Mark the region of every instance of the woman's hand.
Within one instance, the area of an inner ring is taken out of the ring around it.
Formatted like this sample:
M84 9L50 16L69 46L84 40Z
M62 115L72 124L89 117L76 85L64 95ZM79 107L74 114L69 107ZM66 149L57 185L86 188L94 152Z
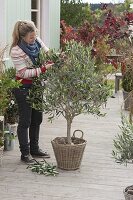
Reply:
M45 73L46 70L50 68L53 68L51 67L55 64L51 61L49 61L45 64L46 65L41 67L41 72L44 73Z
M45 66L47 70L48 69L53 67L52 66L55 64L51 61L48 61Z

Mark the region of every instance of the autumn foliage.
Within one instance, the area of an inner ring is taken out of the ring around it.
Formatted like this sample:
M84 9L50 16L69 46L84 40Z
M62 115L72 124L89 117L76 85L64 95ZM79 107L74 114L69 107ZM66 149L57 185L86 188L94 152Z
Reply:
M63 47L67 41L69 41L73 39L79 42L79 41L83 43L85 45L92 45L92 56L96 58L96 60L99 64L104 62L108 63L112 63L113 65L116 69L118 68L118 64L116 59L108 59L107 56L108 55L112 52L112 49L115 49L116 54L120 54L120 50L118 46L117 48L116 41L123 39L128 38L129 34L128 30L128 26L133 20L133 13L126 12L118 16L110 9L107 8L107 6L103 5L102 9L101 7L102 13L102 23L97 21L98 20L92 22L86 21L79 27L76 29L71 26L67 25L62 19L61 24L61 39L60 37L61 46ZM123 72L125 68L125 64L124 60L123 60L119 62L119 66L120 64ZM93 14L95 20L95 12L92 12L92 16Z

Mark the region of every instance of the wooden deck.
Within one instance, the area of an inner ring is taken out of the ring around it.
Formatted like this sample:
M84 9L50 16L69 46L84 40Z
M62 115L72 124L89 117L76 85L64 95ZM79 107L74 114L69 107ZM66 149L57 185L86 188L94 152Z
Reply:
M111 153L113 146L113 141L114 137L120 130L118 126L120 123L120 117L122 98L121 92L117 92L116 98L109 98L106 109L102 109L108 114L103 118L98 118L91 116L87 116L81 115L75 119L72 129L74 130L78 128L83 130L85 134L84 138L88 141L83 159L81 168L74 171L67 171L59 170L60 174L56 177L47 177L33 173L28 169L26 169L26 165L21 163L17 139L15 150L4 152L3 163L2 167L0 169L0 200L124 200L123 189L127 186L133 184L133 165L126 166L115 163L112 158ZM51 153L51 157L48 161L51 163L56 163L52 148L50 141L55 137L60 136L65 136L66 124L64 119L60 118L54 121L52 124L46 121L46 116L44 116L44 120L41 127L40 146L41 148L45 148Z

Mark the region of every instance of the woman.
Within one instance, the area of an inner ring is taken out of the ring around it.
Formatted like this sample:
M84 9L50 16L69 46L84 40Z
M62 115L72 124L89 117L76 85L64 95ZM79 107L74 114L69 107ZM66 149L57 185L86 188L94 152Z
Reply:
M34 68L34 64L36 63L36 59L38 56L40 48L44 48L47 53L48 49L44 44L36 35L37 30L33 22L29 21L19 21L15 24L12 36L13 36L13 41L11 46L10 53L13 63L16 69L16 80L20 80L23 85L18 88L14 89L13 93L14 93L18 105L19 117L19 121L17 131L19 143L21 154L21 160L28 164L33 163L34 161L32 156L39 156L37 157L43 156L45 159L50 157L48 153L42 151L39 147L39 133L40 125L42 121L42 112L33 109L27 101L27 96L32 85L32 81L33 77L38 77L41 73L45 73L53 64L53 63L40 66L38 68Z

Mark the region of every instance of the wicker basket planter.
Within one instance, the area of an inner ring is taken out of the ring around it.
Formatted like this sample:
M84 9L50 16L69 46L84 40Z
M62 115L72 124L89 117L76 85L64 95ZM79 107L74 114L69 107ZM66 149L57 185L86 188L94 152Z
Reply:
M128 111L131 111L132 113L133 109L133 92L127 92L123 90L124 106L124 109Z
M131 99L131 95L130 92L127 92L123 90L124 106L124 109L128 111L130 110Z
M74 144L66 144L66 137L58 137L51 141L53 148L57 163L57 165L60 169L69 170L75 170L79 168L81 164L82 159L84 150L86 145L86 141L82 138L72 137L72 143Z
M124 191L125 200L133 200L133 185L126 187Z

